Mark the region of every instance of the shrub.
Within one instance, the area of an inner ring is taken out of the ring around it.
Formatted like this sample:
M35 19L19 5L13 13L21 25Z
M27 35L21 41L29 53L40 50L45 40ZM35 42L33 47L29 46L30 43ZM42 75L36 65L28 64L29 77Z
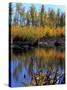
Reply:
M24 26L26 27L22 27L19 25L13 25L11 28L11 35L13 38L17 36L23 39L32 40L38 40L44 37L49 37L47 36L54 37L55 37L63 35L63 37L65 33L64 32L64 28L51 29L47 27L43 28L44 27L34 27L30 26L32 27Z

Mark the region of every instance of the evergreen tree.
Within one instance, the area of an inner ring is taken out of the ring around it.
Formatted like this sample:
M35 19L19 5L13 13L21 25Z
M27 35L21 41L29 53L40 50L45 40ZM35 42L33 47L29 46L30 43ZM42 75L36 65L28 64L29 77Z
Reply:
M44 5L41 6L40 17L40 25L44 27L45 24L43 23L45 23L44 18Z
M35 18L36 14L35 6L32 4L30 8L30 12L31 18L32 26L35 26L35 22L36 16Z
M60 27L63 27L65 24L65 14L63 12L60 17Z
M60 10L58 8L56 16L56 28L60 26Z
M49 9L48 14L48 25L50 28L55 27L56 22L56 18L55 11L53 9Z

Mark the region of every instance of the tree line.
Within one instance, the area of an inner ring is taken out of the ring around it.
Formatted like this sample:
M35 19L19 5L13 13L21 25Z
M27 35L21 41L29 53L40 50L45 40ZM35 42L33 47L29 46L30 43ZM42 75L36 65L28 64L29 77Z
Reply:
M38 26L43 27L47 26L51 28L64 27L65 25L65 13L64 12L60 12L60 9L57 10L57 13L54 9L50 9L50 7L48 11L45 10L45 6L43 5L41 5L41 7L39 11L37 11L35 5L33 4L32 3L28 10L25 10L25 7L22 6L24 5L20 3L16 3L16 9L15 13L13 17L13 23L11 24L20 24L22 26L31 26L38 27L36 26L40 27ZM11 3L10 4L11 6Z

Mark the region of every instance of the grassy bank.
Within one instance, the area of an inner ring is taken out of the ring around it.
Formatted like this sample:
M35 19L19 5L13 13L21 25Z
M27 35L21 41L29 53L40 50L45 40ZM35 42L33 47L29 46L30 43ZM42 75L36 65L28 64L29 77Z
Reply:
M17 36L23 39L24 41L24 39L29 40L38 40L44 37L44 38L47 37L53 37L64 36L65 33L64 28L65 27L61 28L55 28L57 29L52 28L52 29L48 27L43 27L45 28L41 27L31 27L25 26L27 27L22 27L19 25L13 25L11 28L11 34L12 38L15 38Z

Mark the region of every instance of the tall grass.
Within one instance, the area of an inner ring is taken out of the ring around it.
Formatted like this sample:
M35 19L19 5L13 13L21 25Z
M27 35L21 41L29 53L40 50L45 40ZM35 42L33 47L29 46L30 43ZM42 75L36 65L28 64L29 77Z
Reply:
M19 25L12 25L11 30L11 35L13 38L17 36L23 38L23 39L32 40L37 40L43 37L55 37L63 35L63 37L65 33L64 32L64 26L63 28L59 28L53 29L55 28L50 29L49 27L42 28L44 27L34 27L30 26L32 27L24 26L26 27L22 27Z

